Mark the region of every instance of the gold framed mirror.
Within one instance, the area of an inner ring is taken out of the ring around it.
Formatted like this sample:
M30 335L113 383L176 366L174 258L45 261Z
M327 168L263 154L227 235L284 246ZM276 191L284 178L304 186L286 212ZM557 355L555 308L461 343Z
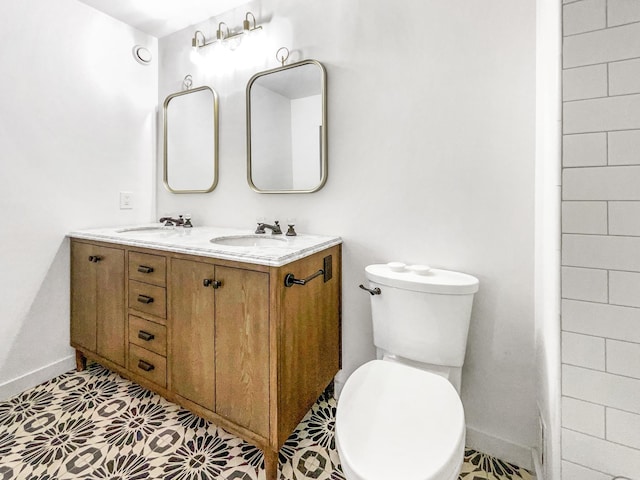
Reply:
M247 179L251 188L258 193L311 193L320 190L326 183L328 171L327 144L327 119L326 70L320 62L313 60L305 60L258 73L249 80L246 91L247 119Z
M166 97L163 108L164 185L171 193L207 193L214 190L218 181L218 94L207 85L172 94Z

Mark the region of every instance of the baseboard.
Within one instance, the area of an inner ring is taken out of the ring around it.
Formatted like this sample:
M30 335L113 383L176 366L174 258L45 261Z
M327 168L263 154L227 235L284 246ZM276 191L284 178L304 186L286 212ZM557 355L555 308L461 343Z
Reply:
M75 368L75 356L69 356L45 366L16 378L0 384L0 401L6 400L22 392L38 385Z
M534 468L534 473L537 480L545 480L544 472L544 468L540 461L540 457L538 449L534 448L531 450L532 454L532 460Z
M471 427L467 426L466 433L466 445L471 448L513 464L533 472L532 448L528 447L522 446L477 430Z
M334 396L336 400L339 399L342 390L346 381L345 375L344 374L344 370L340 370L336 375L334 378Z

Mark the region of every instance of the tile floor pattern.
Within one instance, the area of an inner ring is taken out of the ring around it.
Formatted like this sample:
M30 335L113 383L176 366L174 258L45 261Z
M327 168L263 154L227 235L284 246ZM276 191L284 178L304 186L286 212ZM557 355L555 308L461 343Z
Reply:
M41 480L86 479L133 480L156 479L181 480L264 480L262 454L260 450L159 396L95 364L90 364L85 372L70 372L27 391L0 404L0 480L18 479ZM280 451L280 480L314 479L319 480L344 480L334 440L335 399L322 395ZM531 475L527 471L472 450L467 450L460 480L531 480Z

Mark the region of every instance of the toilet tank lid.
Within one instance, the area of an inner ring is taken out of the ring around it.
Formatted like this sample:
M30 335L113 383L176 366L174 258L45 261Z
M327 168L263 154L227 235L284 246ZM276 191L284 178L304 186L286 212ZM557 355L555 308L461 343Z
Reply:
M470 275L463 273L445 270L435 269L431 269L426 273L417 273L408 267L401 271L392 270L388 264L375 264L365 267L366 275L369 280L382 285L420 292L457 295L474 293L478 291L479 285L478 279Z

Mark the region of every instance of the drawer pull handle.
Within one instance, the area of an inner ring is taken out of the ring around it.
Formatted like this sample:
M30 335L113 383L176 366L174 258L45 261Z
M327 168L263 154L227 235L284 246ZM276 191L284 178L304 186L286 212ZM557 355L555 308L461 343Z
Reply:
M154 335L148 332L141 330L139 330L138 334L138 338L139 338L145 341L150 341L154 339L155 337Z
M138 272L146 274L152 273L154 270L154 268L149 266L141 265L139 265L137 269Z
M215 289L219 288L222 286L222 282L217 280L209 279L204 279L203 282L203 286L206 287L210 287L210 286Z
M153 303L154 300L153 297L151 297L144 295L141 294L137 296L137 301L144 304L148 304Z
M139 368L147 372L154 370L155 366L143 360L139 360L138 364L138 368Z
M94 255L96 256L92 255L88 257L89 261L93 263L97 263L102 260L102 257L100 256Z

